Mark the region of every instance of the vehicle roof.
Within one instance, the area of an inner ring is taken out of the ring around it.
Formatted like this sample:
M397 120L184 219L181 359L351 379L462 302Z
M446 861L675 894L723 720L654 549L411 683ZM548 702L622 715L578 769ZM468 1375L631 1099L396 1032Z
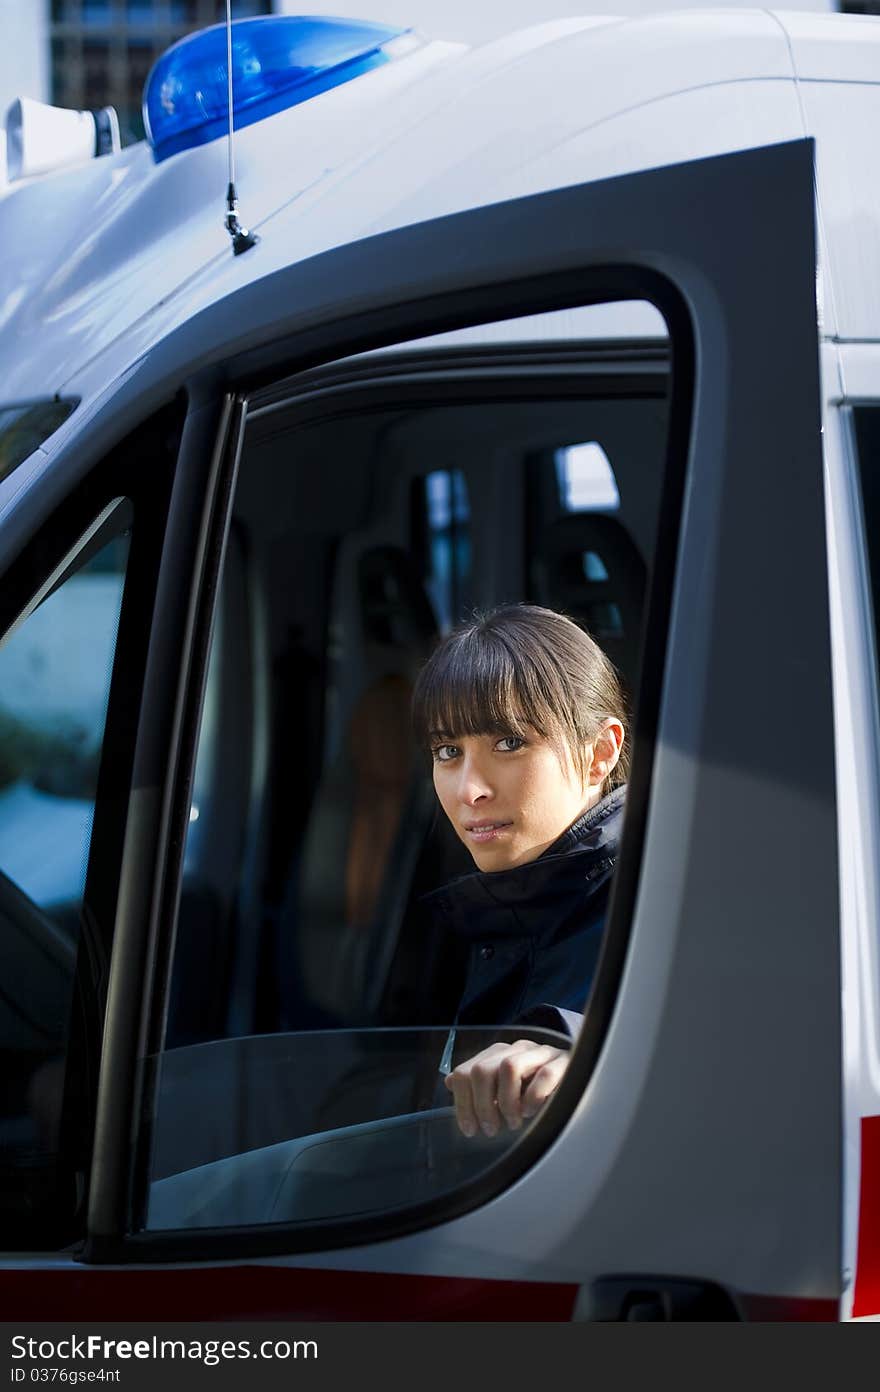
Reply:
M547 22L473 49L429 37L394 62L236 133L236 169L242 221L261 235L255 249L234 258L223 223L228 151L222 139L155 164L146 143L69 170L11 185L0 198L0 236L5 254L0 296L3 397L7 403L60 394L92 396L199 309L286 265L368 235L486 203L712 154L816 136L820 232L820 327L827 336L859 340L880 339L880 185L871 136L880 123L880 17L713 8L631 18L596 16ZM561 315L554 333L570 337L579 320ZM658 333L659 317L648 311L642 331Z

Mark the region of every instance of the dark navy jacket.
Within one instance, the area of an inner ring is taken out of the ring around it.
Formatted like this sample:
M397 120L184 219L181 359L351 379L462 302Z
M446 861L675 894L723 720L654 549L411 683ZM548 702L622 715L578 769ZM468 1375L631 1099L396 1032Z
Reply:
M613 790L577 821L535 861L505 871L468 873L424 898L445 927L469 941L469 959L465 985L455 1024L481 1026L529 1023L575 1035L598 959L623 818L625 787Z

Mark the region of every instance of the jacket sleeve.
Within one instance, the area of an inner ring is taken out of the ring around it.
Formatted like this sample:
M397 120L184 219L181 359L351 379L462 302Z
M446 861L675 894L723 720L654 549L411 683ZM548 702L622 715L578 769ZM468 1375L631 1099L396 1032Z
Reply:
M577 1039L583 1022L583 1014L574 1010L559 1007L546 1003L541 1003L530 1008L517 1017L514 1025L527 1027L530 1025L536 1028L551 1030L566 1036L574 1043Z

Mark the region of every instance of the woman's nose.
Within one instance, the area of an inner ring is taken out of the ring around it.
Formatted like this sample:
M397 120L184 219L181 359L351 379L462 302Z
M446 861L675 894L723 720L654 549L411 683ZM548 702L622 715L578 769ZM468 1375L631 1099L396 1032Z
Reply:
M461 799L467 806L487 798L491 798L493 792L485 773L477 761L465 759L462 766L461 774L460 795Z

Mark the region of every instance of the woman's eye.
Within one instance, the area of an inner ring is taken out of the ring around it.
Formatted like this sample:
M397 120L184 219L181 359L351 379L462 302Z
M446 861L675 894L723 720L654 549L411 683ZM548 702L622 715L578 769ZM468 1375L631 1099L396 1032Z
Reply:
M509 736L501 738L496 747L503 752L514 752L525 745L525 740L517 736Z
M447 762L456 757L458 750L457 746L449 745L434 746L432 751L435 761L440 762Z

